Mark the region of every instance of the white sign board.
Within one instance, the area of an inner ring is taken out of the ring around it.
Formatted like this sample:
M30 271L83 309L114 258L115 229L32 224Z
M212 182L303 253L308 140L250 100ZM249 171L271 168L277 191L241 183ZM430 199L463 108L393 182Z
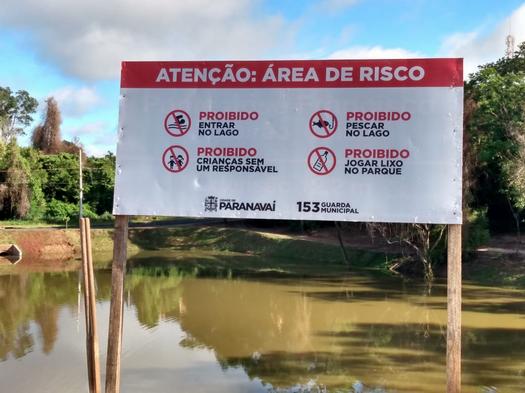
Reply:
M254 61L210 62L124 62L122 66L121 95L114 214L207 217L439 223L459 224L462 220L462 128L463 84L462 59L409 59L401 60Z

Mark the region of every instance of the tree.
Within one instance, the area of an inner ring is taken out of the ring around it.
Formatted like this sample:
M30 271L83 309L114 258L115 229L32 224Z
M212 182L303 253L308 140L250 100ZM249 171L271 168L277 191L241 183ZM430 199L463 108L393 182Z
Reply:
M476 179L473 186L474 198L473 202L476 207L488 207L488 213L493 227L497 225L506 212L511 211L519 234L520 213L525 207L525 43L522 43L514 58L506 58L483 66L474 74L466 85L465 94L466 100L474 102L474 108L465 129L469 136L469 141L478 163L473 173Z
M19 90L14 95L9 87L0 87L0 141L7 142L12 138L20 134L22 134L25 127L29 126L33 119L31 115L36 111L38 104L37 100L30 96L28 92L24 90Z
M47 154L53 154L61 151L62 144L60 128L61 122L61 116L58 104L53 97L49 97L46 101L47 108L43 123L37 126L34 130L32 138L33 147Z
M77 156L67 153L58 153L60 154L41 155L40 160L41 167L46 172L47 177L42 187L48 201L56 200L68 203L78 203L79 199L79 164ZM85 185L86 192L89 190L89 185Z
M47 172L42 167L42 155L39 151L30 147L21 148L21 153L29 165L30 171L30 177L29 181L31 193L30 204L30 209L27 218L34 221L38 221L44 218L46 210L46 203L45 196L42 189L42 185L46 183L47 179Z
M99 215L112 210L115 175L115 155L109 152L103 157L98 158L94 157L90 157L87 162L87 167L84 173L84 184L90 184L89 189L86 193L86 200Z
M408 249L408 254L415 255L415 260L421 262L426 282L431 283L434 279L434 270L437 263L444 259L444 252L445 248L442 241L446 226L442 225L418 224L382 223L368 223L367 228L372 238L377 232L387 243L400 245L404 249ZM403 263L414 260L414 258L408 257L397 261L396 265L391 268L392 271L400 268Z
M0 213L3 218L24 218L28 215L30 208L30 170L27 162L20 153L20 150L16 142L16 139L12 139L7 148L3 163L1 167L5 168L0 183Z

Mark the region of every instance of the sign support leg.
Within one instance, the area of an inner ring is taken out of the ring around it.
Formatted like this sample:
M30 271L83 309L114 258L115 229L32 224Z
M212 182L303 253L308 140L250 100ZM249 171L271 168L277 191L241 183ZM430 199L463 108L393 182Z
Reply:
M448 316L447 325L447 359L446 363L447 373L447 393L461 393L461 306L462 274L461 270L462 250L461 232L462 226L458 224L448 225L447 279L447 312Z
M127 254L128 224L128 216L118 215L115 218L114 245L113 256L111 297L108 338L108 344L106 366L106 376L105 393L118 393L120 390L120 360L122 344L123 320L124 292L124 279L126 266Z

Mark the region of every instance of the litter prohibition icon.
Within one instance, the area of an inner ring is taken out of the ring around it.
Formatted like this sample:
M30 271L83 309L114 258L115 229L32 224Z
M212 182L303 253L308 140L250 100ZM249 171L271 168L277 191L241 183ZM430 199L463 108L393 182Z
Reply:
M336 165L336 158L335 154L331 149L324 147L318 147L311 152L308 157L308 167L314 174L319 175L326 175L333 171Z
M164 127L167 132L171 135L175 137L179 137L184 135L190 130L191 126L191 119L187 112L177 109L170 112L165 118L164 123Z
M162 159L163 165L169 172L176 173L183 171L187 167L189 159L189 155L186 149L179 145L174 145L169 147L164 151Z
M329 137L334 134L337 129L338 123L337 118L331 111L325 110L319 110L313 114L310 118L309 125L310 131L316 136L320 138L325 138Z

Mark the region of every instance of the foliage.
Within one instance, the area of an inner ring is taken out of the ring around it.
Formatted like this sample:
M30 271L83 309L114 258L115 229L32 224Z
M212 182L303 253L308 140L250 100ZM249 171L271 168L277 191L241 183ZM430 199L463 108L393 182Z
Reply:
M90 185L85 195L86 201L93 207L97 214L103 214L106 212L111 212L113 200L113 190L115 178L115 157L110 151L103 157L90 157L87 161L87 167L84 173L84 184L88 184Z
M29 220L36 221L42 220L44 218L47 206L47 203L42 188L41 179L32 175L30 182L31 193L30 200L30 208L27 217Z
M37 126L34 130L32 138L33 147L45 153L57 153L61 150L62 144L60 128L61 122L61 115L56 101L53 97L49 97L46 101L47 108L43 123Z
M38 221L43 219L45 214L47 202L42 187L47 180L47 172L41 168L40 153L36 150L29 148L22 148L21 153L29 165L30 173L29 183L31 192L30 195L30 209L26 218L32 221Z
M0 143L0 218L5 219L22 218L34 221L45 220L63 223L78 216L79 188L79 163L78 154L63 153L53 154L45 154L31 147L19 148L14 139L7 147ZM111 152L104 157L83 157L84 167L84 199L83 212L84 216L98 220L111 221L111 217L113 192L115 157ZM12 204L11 201L16 195L19 199ZM19 211L12 210L12 206L18 207ZM77 150L77 144L71 144Z
M79 161L77 156L67 153L60 153L52 155L40 155L39 160L42 168L47 174L45 182L43 184L43 190L46 196L49 200L54 199L69 203L78 203L79 199ZM89 184L84 187L89 189Z
M471 80L466 85L466 100L473 103L472 113L465 125L466 132L469 136L469 142L476 158L477 164L474 170L473 203L474 207L487 207L492 226L496 225L495 221L508 214L509 208L515 219L525 207L525 62L525 43L520 46L514 58L501 60L482 66L479 71L471 76Z
M443 241L446 225L414 224L384 223L370 223L366 226L371 236L378 234L390 244L396 244L401 246L409 256L401 261L406 262L414 260L421 263L426 281L431 282L434 278L434 272L435 266L444 260L446 247Z
M45 219L51 222L63 223L64 222L74 221L78 219L79 215L79 207L77 204L69 203L54 199L52 199L47 206ZM95 214L88 204L83 204L83 216L89 218L95 219L99 217Z
M20 90L13 94L13 93L9 87L0 87L0 141L7 142L18 135L23 133L23 129L28 126L33 121L32 114L36 111L38 104L37 100L30 96L28 92L24 90Z
M30 177L30 170L27 162L20 153L20 149L16 143L16 139L12 139L7 148L1 168L3 169L0 185L0 215L4 218L8 217L23 218L27 216L30 209L30 189L29 185Z
M48 204L46 212L46 220L54 222L66 222L70 220L74 216L75 212L78 212L78 208L75 204L59 201L61 200L52 199Z

